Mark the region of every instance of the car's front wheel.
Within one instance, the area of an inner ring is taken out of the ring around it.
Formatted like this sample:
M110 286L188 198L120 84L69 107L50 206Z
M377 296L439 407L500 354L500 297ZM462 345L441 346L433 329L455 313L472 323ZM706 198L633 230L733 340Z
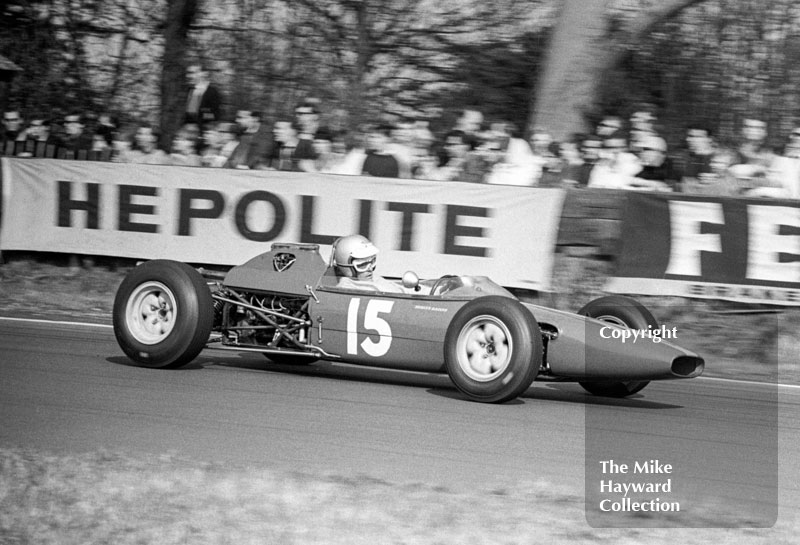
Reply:
M170 368L182 366L195 358L207 343L212 328L214 316L212 297L206 282L196 270L185 264L168 260L152 260L139 265L127 275L117 291L113 311L113 325L116 338L124 353L139 365L156 368Z
M447 371L457 388L471 400L482 402L499 403L514 399L526 391L538 373L543 358L541 333L532 313L516 300L498 296L487 296L469 302L456 313L448 328L445 339L444 354Z

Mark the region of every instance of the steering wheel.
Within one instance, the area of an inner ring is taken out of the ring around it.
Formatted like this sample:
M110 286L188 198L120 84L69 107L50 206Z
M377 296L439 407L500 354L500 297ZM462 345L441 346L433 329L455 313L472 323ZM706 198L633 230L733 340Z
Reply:
M438 279L432 286L430 294L433 295L441 295L448 291L458 288L461 284L460 277L457 275L444 275Z

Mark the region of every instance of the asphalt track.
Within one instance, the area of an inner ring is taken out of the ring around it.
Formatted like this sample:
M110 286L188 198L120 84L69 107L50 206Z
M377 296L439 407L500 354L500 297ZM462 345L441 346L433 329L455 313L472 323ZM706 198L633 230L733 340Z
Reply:
M800 455L800 388L712 379L652 383L641 394L625 400L592 397L575 384L538 382L518 401L498 406L465 402L446 377L325 363L302 367L278 366L260 355L206 350L195 363L181 370L151 370L131 366L118 347L109 327L0 318L0 447L29 448L68 454L107 450L135 454L172 453L193 459L312 473L363 475L394 482L423 481L457 490L496 489L522 482L549 482L595 499L600 479L623 479L623 475L599 474L600 460L632 463L653 459L672 465L673 490L661 499L680 500L684 510L714 502L747 513L754 526L772 526L780 504L781 516L797 517L800 510ZM639 476L639 480L663 481L663 475Z

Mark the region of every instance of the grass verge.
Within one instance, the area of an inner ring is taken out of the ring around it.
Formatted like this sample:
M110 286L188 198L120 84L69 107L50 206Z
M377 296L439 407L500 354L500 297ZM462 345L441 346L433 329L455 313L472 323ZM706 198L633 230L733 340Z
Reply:
M795 542L790 528L757 529L591 529L585 524L583 499L548 483L534 483L507 489L459 493L419 483L395 484L363 477L344 478L328 475L309 476L254 469L225 468L219 465L193 462L172 456L130 458L103 452L78 456L56 456L0 448L0 543L73 544L249 544L438 544L611 543L618 545L649 543L739 543L779 545ZM737 515L710 508L706 514L680 523L701 526L707 521L737 523Z

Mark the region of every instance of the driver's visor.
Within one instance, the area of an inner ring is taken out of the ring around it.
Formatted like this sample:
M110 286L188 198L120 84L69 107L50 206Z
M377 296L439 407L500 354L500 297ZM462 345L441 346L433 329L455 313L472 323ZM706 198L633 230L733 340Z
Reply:
M355 271L359 273L370 272L374 270L376 265L376 256L371 256L366 258L352 259L351 265Z

